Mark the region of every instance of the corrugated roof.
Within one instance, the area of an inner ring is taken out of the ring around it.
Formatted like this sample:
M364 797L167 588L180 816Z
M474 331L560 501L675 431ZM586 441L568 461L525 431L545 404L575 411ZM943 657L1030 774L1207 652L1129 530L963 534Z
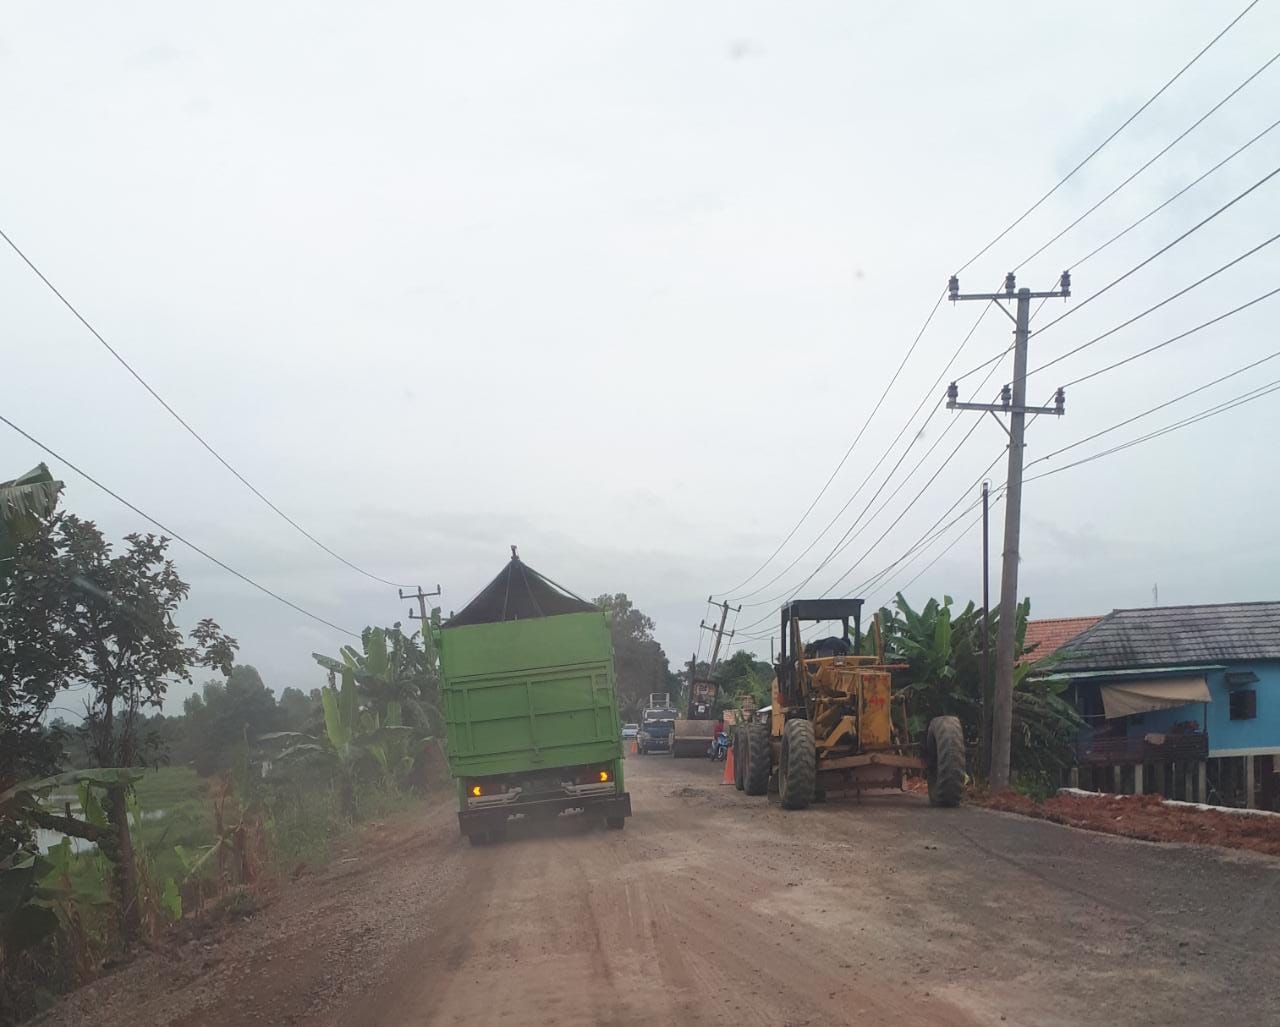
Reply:
M1112 612L1064 646L1052 668L1055 674L1073 670L1121 669L1169 664L1205 664L1245 660L1280 660L1280 601L1118 610Z
M1026 626L1024 642L1024 654L1018 662L1022 663L1039 661L1056 651L1102 619L1100 615L1091 616L1029 620Z

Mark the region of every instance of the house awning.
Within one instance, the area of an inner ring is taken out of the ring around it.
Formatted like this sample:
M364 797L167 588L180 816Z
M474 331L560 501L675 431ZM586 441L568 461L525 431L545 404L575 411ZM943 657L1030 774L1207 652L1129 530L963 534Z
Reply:
M1101 685L1100 689L1106 720L1154 710L1173 708L1193 703L1210 702L1211 696L1203 675L1132 681L1120 684Z

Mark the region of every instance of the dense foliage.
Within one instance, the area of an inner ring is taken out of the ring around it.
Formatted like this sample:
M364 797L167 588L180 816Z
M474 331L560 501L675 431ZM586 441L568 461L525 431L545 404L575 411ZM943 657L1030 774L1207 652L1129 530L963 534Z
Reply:
M653 634L655 622L634 606L625 593L600 595L592 601L608 613L613 645L619 709L624 720L638 720L651 693L670 693L673 702L678 701L681 679L671 671L666 653Z
M982 663L983 615L972 602L956 613L951 596L930 600L917 612L899 593L893 610L880 610L887 660L908 664L908 669L895 675L895 690L905 702L910 732L918 738L933 716L954 715L960 718L971 754L969 768L983 778L989 759L989 729L985 711L990 710L991 686L983 687ZM1066 684L1030 674L1034 661L1022 661L1015 670L1011 764L1015 777L1025 786L1036 791L1055 783L1058 773L1072 762L1071 746L1083 722L1071 704L1061 696ZM1022 660L1030 600L1024 599L1017 608L1015 655ZM998 613L993 611L990 621L991 672L994 676L994 653L998 629Z

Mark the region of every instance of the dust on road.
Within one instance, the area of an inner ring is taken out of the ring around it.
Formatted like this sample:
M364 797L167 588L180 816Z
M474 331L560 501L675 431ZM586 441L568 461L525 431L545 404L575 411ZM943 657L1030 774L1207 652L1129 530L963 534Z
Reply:
M1150 845L978 809L935 810L910 795L792 813L719 784L720 764L656 757L630 757L626 768L635 811L624 832L564 829L513 837L502 845L471 849L457 837L452 815L442 804L374 833L360 857L284 889L269 909L217 937L155 954L71 998L49 1022L141 1023L488 1024L930 1024L1176 1024L1280 1022L1280 860L1197 847Z

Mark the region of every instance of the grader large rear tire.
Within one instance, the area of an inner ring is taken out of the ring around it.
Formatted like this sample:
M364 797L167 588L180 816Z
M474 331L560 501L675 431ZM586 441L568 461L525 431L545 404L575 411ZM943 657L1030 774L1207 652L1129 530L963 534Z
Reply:
M734 728L732 746L732 756L734 767L734 782L736 790L741 791L745 789L746 756L745 729L742 725Z
M748 795L757 796L766 794L770 775L772 758L769 731L765 725L753 722L747 725L743 735L745 755L744 768L744 790Z
M963 796L965 776L965 751L963 733L959 718L952 716L935 717L929 724L927 736L927 756L928 762L927 777L929 801L932 806L954 807L959 805Z
M816 748L812 722L801 718L785 722L782 739L778 781L779 799L785 809L804 809L813 802L816 782Z

